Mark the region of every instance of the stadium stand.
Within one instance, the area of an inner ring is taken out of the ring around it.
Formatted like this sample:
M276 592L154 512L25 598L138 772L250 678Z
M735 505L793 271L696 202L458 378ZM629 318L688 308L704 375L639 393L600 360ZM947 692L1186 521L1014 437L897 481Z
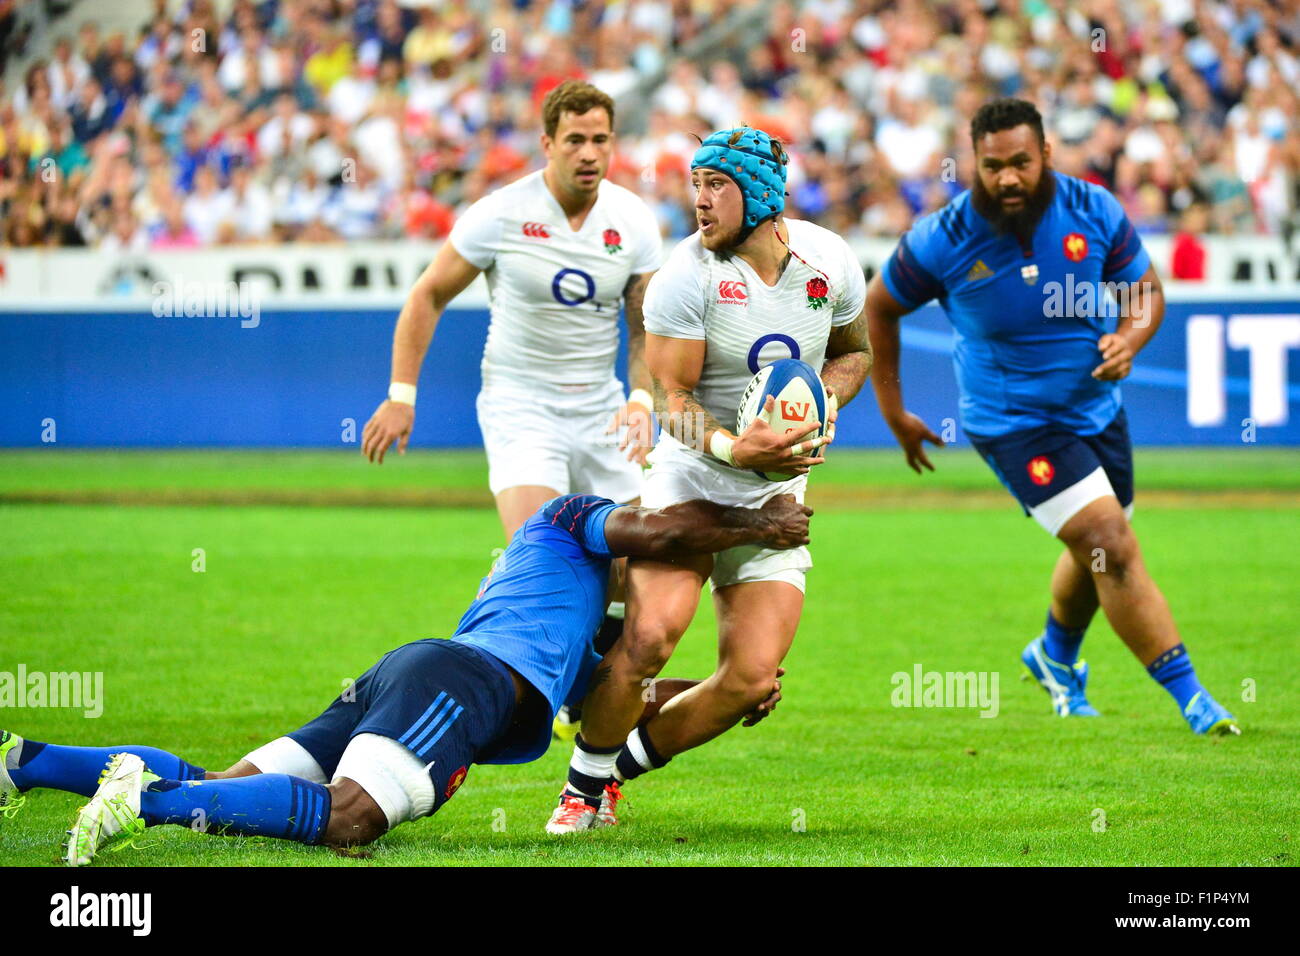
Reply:
M851 239L901 234L915 217L944 203L972 179L967 121L985 98L1009 93L1034 99L1049 120L1057 168L1111 188L1142 233L1174 235L1178 267L1194 278L1202 232L1291 237L1300 217L1300 5L1260 0L1085 0L958 0L954 2L663 0L517 2L465 0L168 0L0 2L0 42L8 57L0 103L0 242L8 246L78 246L131 251L241 243L444 237L460 208L539 164L539 106L547 91L567 77L585 77L618 97L621 144L611 178L647 196L670 240L694 230L685 172L695 136L744 120L793 144L790 214L815 219Z

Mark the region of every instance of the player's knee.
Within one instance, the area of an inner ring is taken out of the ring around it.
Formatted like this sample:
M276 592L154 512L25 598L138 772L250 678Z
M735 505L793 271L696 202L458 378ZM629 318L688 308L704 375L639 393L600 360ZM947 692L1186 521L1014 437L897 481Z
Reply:
M1115 574L1122 577L1137 556L1137 540L1123 512L1099 516L1079 532L1071 546L1076 556L1083 564L1094 572Z
M665 616L643 615L637 621L628 623L618 644L632 676L640 678L653 677L659 674L669 659L682 632L676 622Z
M659 639L629 644L625 654L629 672L631 677L641 679L652 678L658 675L666 664L672 653L672 644L665 640Z

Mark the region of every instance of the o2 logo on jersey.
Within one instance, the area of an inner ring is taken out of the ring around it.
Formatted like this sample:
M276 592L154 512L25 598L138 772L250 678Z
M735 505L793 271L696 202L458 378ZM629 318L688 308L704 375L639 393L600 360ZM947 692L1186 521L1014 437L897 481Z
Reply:
M552 281L551 288L554 299L562 305L574 307L594 299L596 288L595 281L591 275L579 269L565 268L556 273ZM580 282L583 290L574 296Z
M777 332L763 336L755 341L748 353L748 367L752 373L757 374L760 369L760 358L764 366L785 357L796 359L801 359L801 351L798 342L789 336ZM783 345L788 355L772 354L781 350L766 348L778 344ZM769 355L761 355L766 349Z
M1081 261L1087 256L1089 249L1087 238L1080 233L1073 232L1066 235L1063 239L1063 248L1064 254L1069 261L1077 262Z

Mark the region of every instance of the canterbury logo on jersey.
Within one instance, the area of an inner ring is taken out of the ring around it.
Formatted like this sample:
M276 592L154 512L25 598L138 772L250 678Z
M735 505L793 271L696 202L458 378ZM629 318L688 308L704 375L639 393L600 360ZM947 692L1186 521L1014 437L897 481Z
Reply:
M549 239L550 235L545 224L534 222L524 222L522 228L523 235L527 237L541 239Z
M718 284L718 303L746 304L747 296L746 284L742 281L724 280Z

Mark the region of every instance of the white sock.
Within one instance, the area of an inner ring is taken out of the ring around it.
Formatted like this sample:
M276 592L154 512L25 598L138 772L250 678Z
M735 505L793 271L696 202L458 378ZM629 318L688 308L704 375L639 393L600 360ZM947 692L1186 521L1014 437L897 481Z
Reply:
M570 772L568 776L568 786L577 792L594 797L600 796L606 781L613 777L618 754L617 750L610 753L593 753L575 745L570 763Z

